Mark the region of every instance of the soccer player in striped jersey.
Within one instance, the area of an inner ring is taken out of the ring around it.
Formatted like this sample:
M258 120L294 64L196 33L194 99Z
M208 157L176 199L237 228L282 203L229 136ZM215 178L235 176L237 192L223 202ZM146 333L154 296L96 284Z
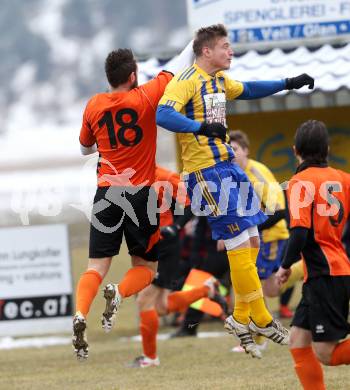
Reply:
M260 333L282 344L287 344L289 340L289 333L279 322L274 320L265 305L260 281L257 273L255 264L259 249L259 234L256 226L267 219L257 206L253 212L246 212L239 195L241 187L245 187L249 208L257 200L244 172L237 166L231 162L234 156L233 150L228 143L226 124L226 101L236 99L253 99L271 95L285 89L300 88L305 85L313 88L314 80L305 74L292 78L273 81L239 82L231 79L222 71L230 68L233 52L226 29L223 25L213 25L197 31L193 44L196 62L186 70L176 75L168 85L158 107L157 114L157 124L176 133L181 147L181 153L189 194L193 204L197 204L199 210L204 209L210 212L208 219L214 239L224 239L230 265L232 285L235 291L236 300L233 315L227 318L225 326L238 337L244 349L254 357L260 357L251 333ZM220 194L227 198L227 203L220 207ZM216 137L202 135L215 135L216 131ZM243 181L248 185L242 186Z

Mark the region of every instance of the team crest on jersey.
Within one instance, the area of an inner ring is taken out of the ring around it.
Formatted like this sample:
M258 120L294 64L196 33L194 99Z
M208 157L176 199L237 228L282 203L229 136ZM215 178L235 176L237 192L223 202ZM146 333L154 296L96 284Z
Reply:
M206 114L206 121L209 123L218 122L226 126L226 98L224 93L214 93L212 94L206 94L204 97L205 106Z

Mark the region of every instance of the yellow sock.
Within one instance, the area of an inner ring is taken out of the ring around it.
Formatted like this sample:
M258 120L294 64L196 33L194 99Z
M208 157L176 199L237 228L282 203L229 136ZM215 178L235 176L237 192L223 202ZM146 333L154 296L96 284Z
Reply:
M297 282L302 280L304 275L304 271L303 264L302 260L301 260L291 266L291 274L286 283L283 284L280 291L282 293L284 292L291 287Z
M250 306L251 316L254 322L260 327L264 327L271 322L273 318L272 317L268 310L267 310L265 302L263 297L257 299L250 302ZM260 249L258 248L252 247L251 249L250 247L251 253L251 259L254 265L256 263L258 255ZM256 274L257 276L258 278L258 274Z
M266 327L273 319L273 318L267 309L265 303L264 298L259 298L250 302L250 307L251 317L255 324L260 327Z
M246 325L249 323L250 317L250 307L249 303L240 301L237 293L235 291L234 293L234 306L233 317L239 322Z
M255 258L253 262L251 248L242 248L231 250L227 252L230 266L231 279L235 294L235 306L233 315L237 321L246 324L249 322L249 314L251 314L255 320L258 326L264 326L272 320L272 319L264 304L261 283L258 276L255 264ZM263 302L263 307L258 303Z

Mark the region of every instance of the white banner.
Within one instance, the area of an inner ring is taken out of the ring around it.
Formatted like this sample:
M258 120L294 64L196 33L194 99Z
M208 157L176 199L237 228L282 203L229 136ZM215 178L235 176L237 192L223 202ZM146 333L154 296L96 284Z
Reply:
M41 226L31 226L0 229L0 336L48 333L52 333L71 330L72 298L72 278L69 251L67 226L63 225L45 225Z
M350 34L350 0L247 0L243 1L227 0L187 0L188 18L191 29L196 30L201 27L218 23L224 23L230 32L232 43L271 43L275 42L320 39L330 39Z

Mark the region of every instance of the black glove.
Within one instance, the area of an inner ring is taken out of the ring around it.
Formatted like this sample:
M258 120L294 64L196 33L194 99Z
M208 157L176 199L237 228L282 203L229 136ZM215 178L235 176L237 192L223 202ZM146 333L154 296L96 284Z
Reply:
M227 130L225 126L218 122L209 123L205 122L203 122L198 132L197 132L193 134L203 135L208 137L219 138L223 141L227 140L226 139Z
M290 90L293 89L299 89L304 86L308 85L309 90L314 88L314 79L310 76L309 75L304 73L304 74L294 77L290 78L286 78L286 89Z
M177 237L177 236L179 232L179 227L176 225L167 225L169 226L164 226L160 228L160 232L163 239L169 239Z

